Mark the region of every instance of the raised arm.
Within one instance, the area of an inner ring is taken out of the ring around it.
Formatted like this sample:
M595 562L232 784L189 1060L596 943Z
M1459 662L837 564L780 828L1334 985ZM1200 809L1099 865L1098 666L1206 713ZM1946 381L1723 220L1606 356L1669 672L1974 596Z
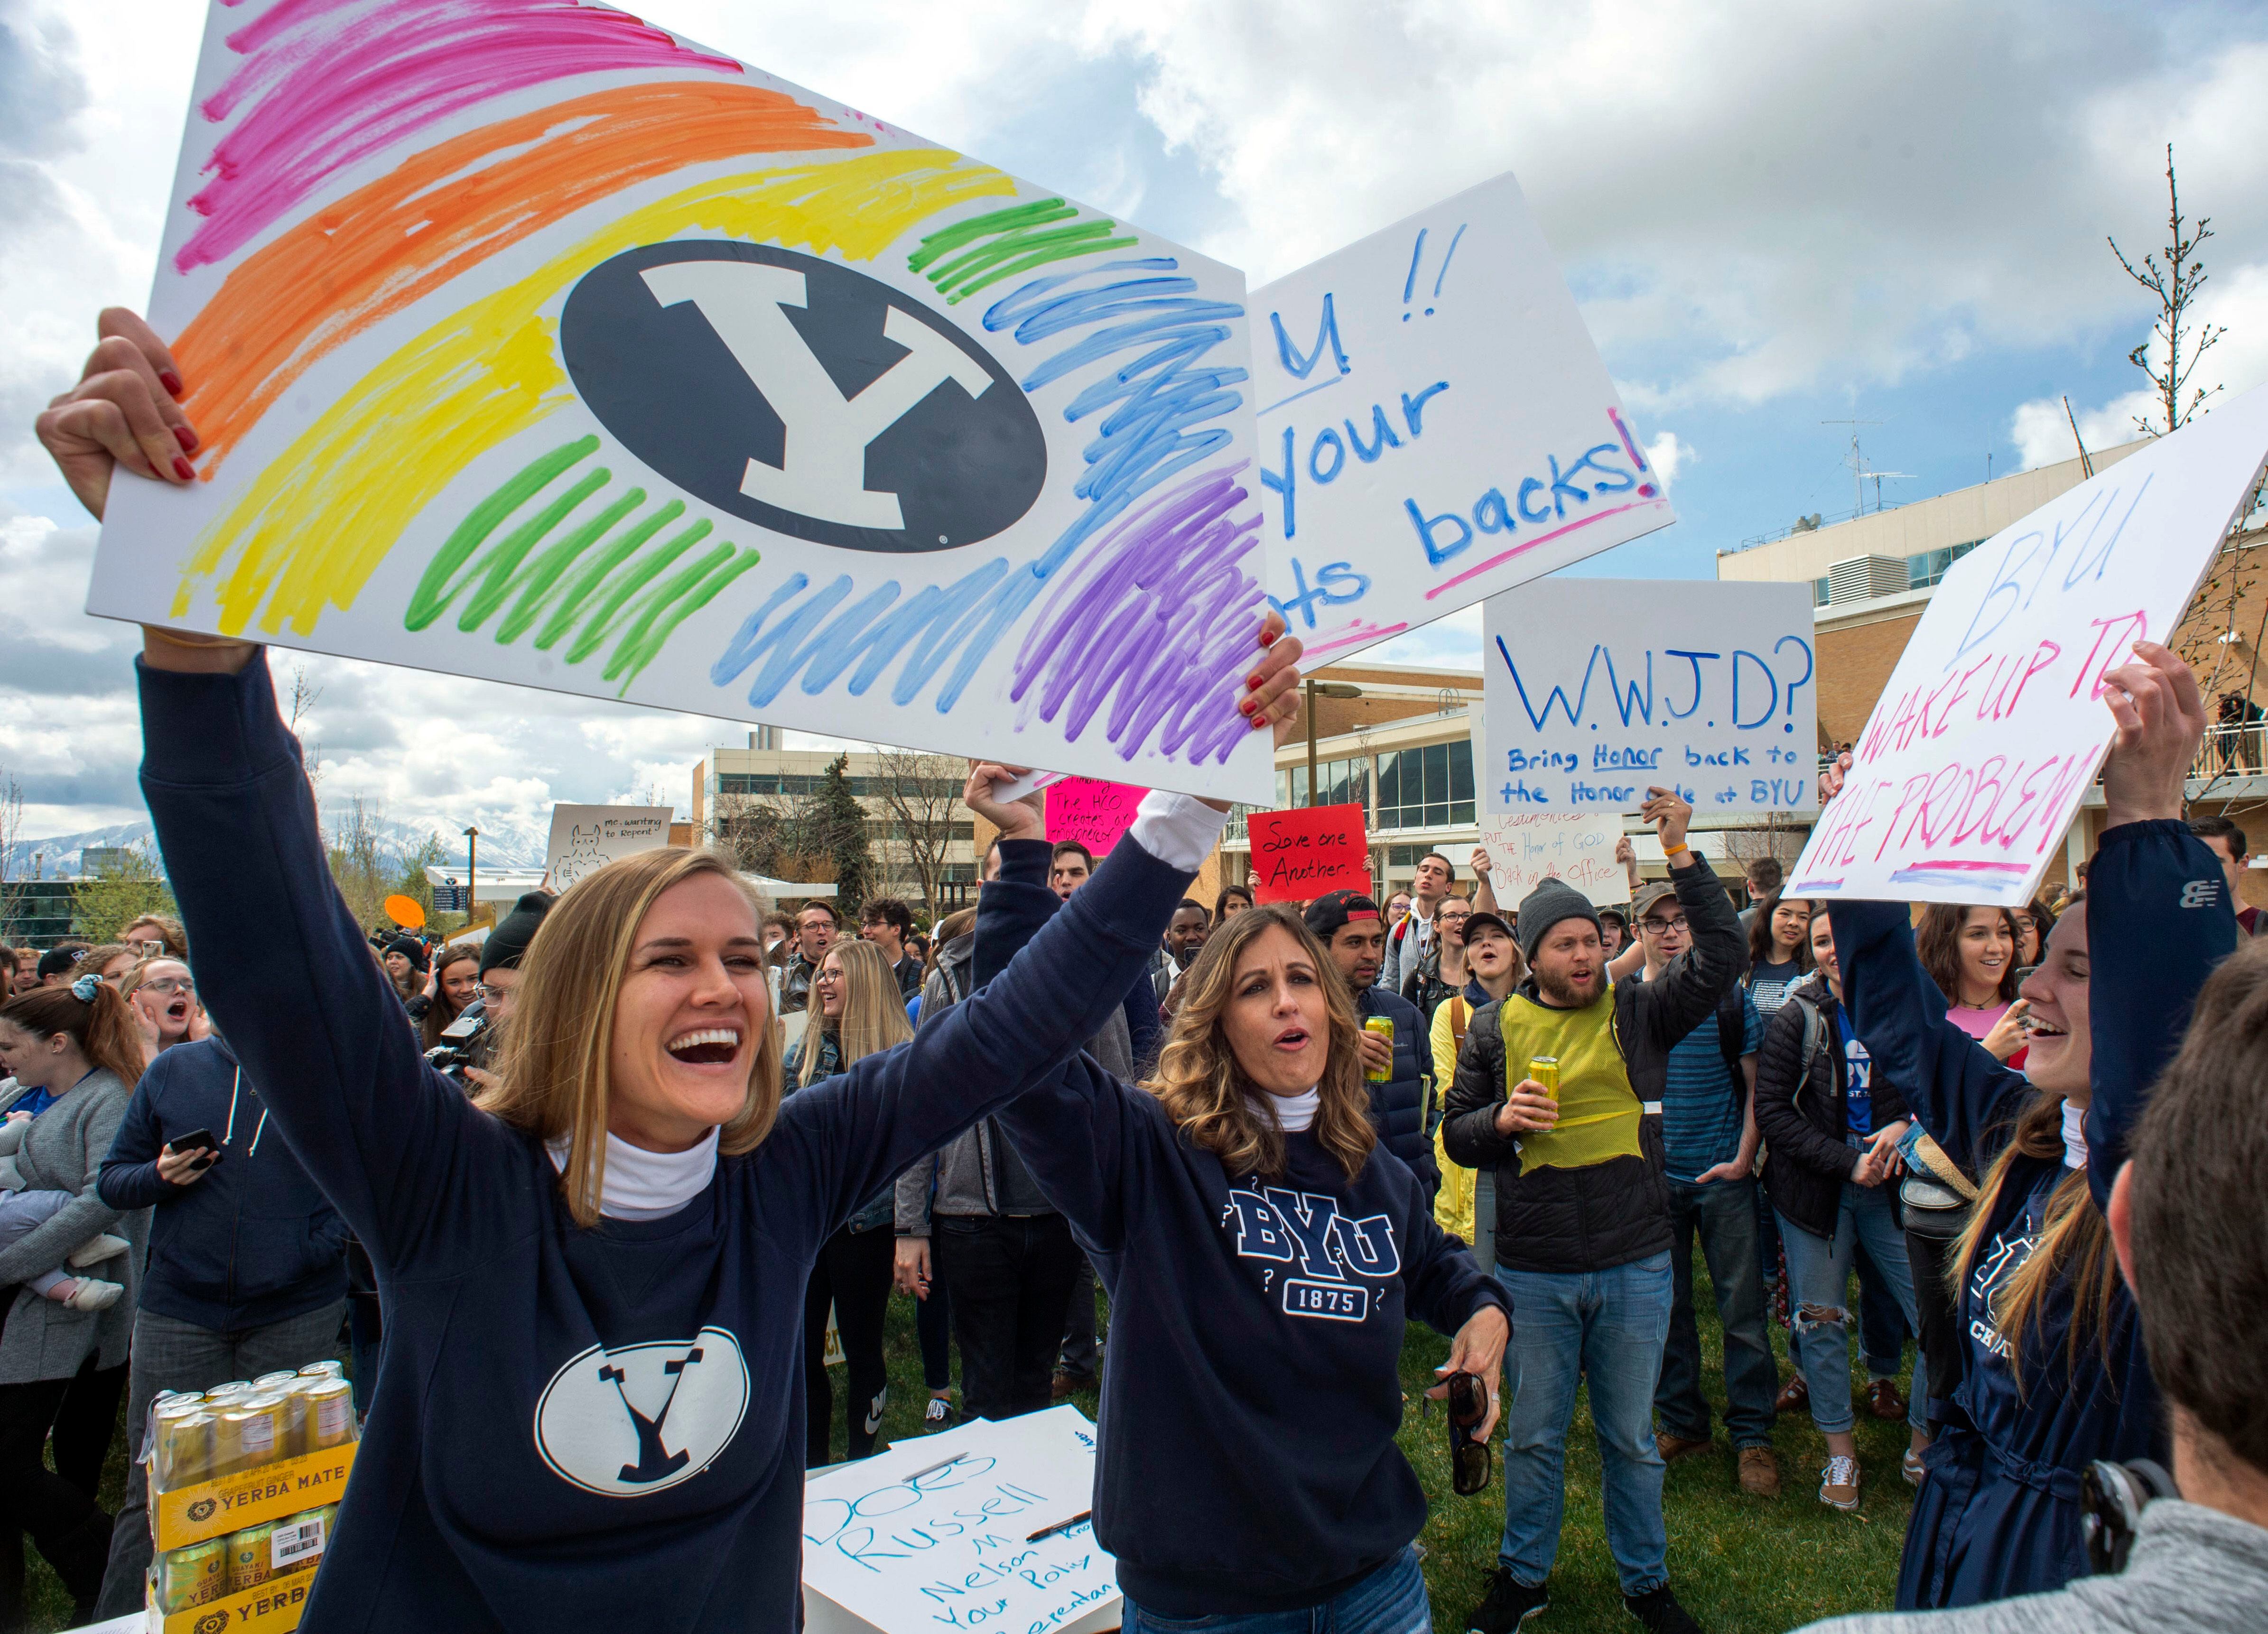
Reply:
M1749 965L1747 940L1735 911L1712 867L1686 844L1686 828L1692 808L1671 791L1656 788L1641 813L1656 826L1670 865L1669 877L1689 921L1692 943L1657 979L1640 989L1641 1013L1661 1047L1672 1046L1712 1018L1719 1002L1737 984Z
M2203 984L2214 965L2236 949L2236 922L2218 857L2183 822L2186 776L2203 736L2204 708L2193 674L2177 656L2156 644L2137 643L2135 662L2109 673L2104 696L2119 725L2102 776L2109 826L2088 874L2085 909L2088 935L2092 1095L2086 1122L2090 1189L2103 1209L2155 1079L2178 1048Z

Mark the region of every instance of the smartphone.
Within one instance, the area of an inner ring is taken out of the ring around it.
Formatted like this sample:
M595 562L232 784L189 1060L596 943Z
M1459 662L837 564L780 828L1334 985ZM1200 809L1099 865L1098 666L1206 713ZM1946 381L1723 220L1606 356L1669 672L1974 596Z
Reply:
M199 1152L204 1154L193 1167L200 1170L210 1167L219 1157L219 1142L209 1129L201 1129L175 1137L166 1143L177 1153Z

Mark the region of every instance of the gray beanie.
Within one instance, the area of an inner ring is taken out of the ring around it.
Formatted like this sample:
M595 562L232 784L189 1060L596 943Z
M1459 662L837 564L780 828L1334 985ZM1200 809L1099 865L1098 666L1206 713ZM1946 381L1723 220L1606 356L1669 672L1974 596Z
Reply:
M1597 910L1583 894L1557 878L1546 877L1521 902L1517 916L1518 938L1524 961L1532 967L1535 948L1551 927L1572 916L1587 920L1596 931L1600 925Z

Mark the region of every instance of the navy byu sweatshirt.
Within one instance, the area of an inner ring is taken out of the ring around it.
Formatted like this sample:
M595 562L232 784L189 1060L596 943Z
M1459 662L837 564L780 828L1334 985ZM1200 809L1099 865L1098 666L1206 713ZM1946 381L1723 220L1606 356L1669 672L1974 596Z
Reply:
M904 1044L784 1100L771 1134L751 1152L720 1159L710 1188L674 1216L578 1228L540 1142L475 1108L430 1067L330 880L296 742L280 723L264 658L235 677L142 672L144 792L197 957L202 994L292 1146L371 1252L387 1317L384 1363L336 1535L306 1608L306 1630L738 1630L797 1626L804 1441L801 1324L806 1284L821 1245L895 1174L1061 1066L1101 1026L1145 967L1188 880L1127 838L1061 916L998 981Z
M1218 1158L1183 1139L1150 1093L1119 1081L1082 1055L998 1115L1050 1203L1068 1218L1111 1295L1111 1365L1105 1369L1094 1513L1098 1540L1116 1557L1121 1588L1147 1612L1173 1617L1314 1607L1397 1556L1422 1529L1427 1507L1415 1475L1394 1441L1404 1413L1398 1368L1408 1314L1452 1334L1483 1306L1509 1301L1435 1224L1423 1183L1381 1145L1353 1179L1306 1131L1287 1135L1285 1174L1230 1175ZM1002 846L1003 875L980 894L975 978L981 983L1034 935L1049 949L1064 927L1046 878L1049 847L1031 841Z
M314 1311L345 1298L347 1227L269 1118L267 1107L221 1036L166 1049L144 1072L98 1177L102 1201L122 1211L152 1207L148 1262L141 1284L140 1308L230 1336ZM195 1182L177 1187L158 1176L156 1158L167 1142L203 1129L220 1141L220 1158Z

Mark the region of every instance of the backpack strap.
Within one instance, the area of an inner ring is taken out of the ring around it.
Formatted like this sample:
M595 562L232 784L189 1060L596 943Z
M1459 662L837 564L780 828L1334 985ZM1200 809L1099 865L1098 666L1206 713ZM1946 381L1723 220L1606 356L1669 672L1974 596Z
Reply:
M1454 1045L1460 1052L1469 1019L1469 1008L1461 995L1454 995L1447 1001L1451 1007L1450 1020Z
M1806 1000L1795 999L1800 1005L1803 1016L1803 1030L1801 1064L1797 1081L1799 1091L1808 1083L1811 1071L1824 1047L1826 1026L1823 1012L1819 1005Z

